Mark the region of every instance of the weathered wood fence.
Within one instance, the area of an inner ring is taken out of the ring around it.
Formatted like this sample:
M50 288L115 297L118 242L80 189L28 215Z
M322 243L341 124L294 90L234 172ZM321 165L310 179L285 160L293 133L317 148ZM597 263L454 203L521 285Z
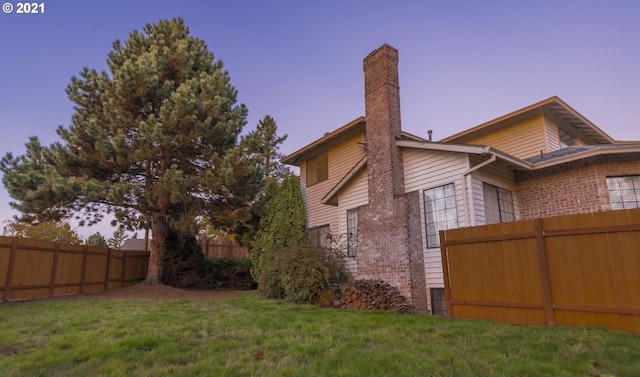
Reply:
M206 258L249 258L249 254L247 249L230 240L203 239L199 239L198 242L201 246L204 254Z
M2 302L94 292L123 287L137 283L146 277L149 252L139 251L124 251L84 245L71 245L32 240L14 237L0 237L0 292L2 292Z
M640 208L580 215L563 216L441 231L440 238L448 316L455 318L479 318L521 324L541 324L583 326L599 326L640 333Z

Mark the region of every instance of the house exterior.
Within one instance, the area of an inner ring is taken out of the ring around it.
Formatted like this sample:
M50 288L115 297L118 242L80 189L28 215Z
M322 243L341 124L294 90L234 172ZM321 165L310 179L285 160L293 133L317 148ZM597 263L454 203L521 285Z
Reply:
M395 286L420 310L442 315L445 307L442 265L439 247L439 230L554 215L603 211L612 209L638 207L640 202L640 142L618 142L557 97L552 97L436 142L405 132L401 130L397 50L386 44L368 54L363 63L365 82L365 116L357 118L285 157L281 162L299 167L302 192L306 207L307 225L321 244L332 243L344 246L349 269L358 278L382 279Z

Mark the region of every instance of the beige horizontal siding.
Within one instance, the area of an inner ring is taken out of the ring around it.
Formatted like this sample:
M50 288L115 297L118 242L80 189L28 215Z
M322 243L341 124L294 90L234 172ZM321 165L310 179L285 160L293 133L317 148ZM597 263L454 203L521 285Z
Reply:
M339 212L339 222L338 233L336 237L341 248L343 248L346 256L347 213L347 211L368 204L368 175L365 169L357 174L353 179L339 194L338 202ZM346 262L347 266L353 275L357 278L357 258L351 258L347 257Z
M303 196L305 203L307 226L309 228L326 225L329 225L333 234L339 230L339 207L320 203L322 199L362 157L365 153L360 144L358 143L363 141L363 134L348 139L328 150L328 179L310 186L306 187L306 164L304 161L300 167L300 173Z
M560 138L559 128L555 123L548 119L546 119L545 124L546 134L548 147L547 148L547 152L552 152L561 149Z
M549 152L547 147L545 123L543 115L532 119L468 141L466 143L471 144L488 145L519 158L524 159L539 155L540 151Z
M467 214L464 197L466 195L462 181L462 175L469 167L468 159L466 154L450 152L413 149L405 148L403 152L403 160L405 179L405 192L420 191L421 230L427 291L431 288L440 288L444 286L441 258L439 248L427 249L426 238L426 228L423 190L451 183L455 184L458 221L458 226L467 226Z

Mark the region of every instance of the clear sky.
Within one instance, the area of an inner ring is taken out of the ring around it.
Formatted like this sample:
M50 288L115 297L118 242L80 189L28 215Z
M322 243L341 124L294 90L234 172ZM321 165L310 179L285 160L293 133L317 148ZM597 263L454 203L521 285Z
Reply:
M290 153L364 113L362 60L368 53L386 42L399 49L402 120L402 129L425 137L430 128L437 140L547 98L555 94L617 140L640 140L640 1L541 0L529 1L424 1L326 0L319 1L269 0L109 0L43 0L45 14L16 14L17 0L1 0L14 6L12 13L0 13L0 155L24 153L29 136L37 135L45 146L59 139L55 131L58 125L69 126L73 108L64 91L71 78L86 67L106 70L106 58L114 39L126 40L130 32L161 19L182 17L194 36L204 40L217 59L222 60L241 101L250 109L246 130L252 129L267 113L275 118L281 134L289 134L280 152ZM0 221L12 218L10 199L3 185L0 189ZM77 230L85 237L99 231L108 238L114 229L105 224Z

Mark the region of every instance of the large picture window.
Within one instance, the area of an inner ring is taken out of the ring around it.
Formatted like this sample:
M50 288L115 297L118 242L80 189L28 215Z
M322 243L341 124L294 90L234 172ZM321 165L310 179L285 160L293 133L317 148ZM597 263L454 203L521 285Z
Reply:
M455 185L453 183L429 189L424 191L425 215L426 232L427 240L427 247L432 248L439 247L439 231L458 227L457 211Z
M357 237L358 217L358 213L357 209L352 209L347 211L347 257L356 257L357 253Z
M314 158L310 159L306 161L306 176L307 186L310 186L314 184L328 179L328 155L325 151L325 153L321 154Z
M640 176L607 177L607 183L610 199L611 209L619 209L640 208Z
M485 183L483 185L485 209L486 224L500 223L503 222L515 221L515 213L512 192L508 190Z

